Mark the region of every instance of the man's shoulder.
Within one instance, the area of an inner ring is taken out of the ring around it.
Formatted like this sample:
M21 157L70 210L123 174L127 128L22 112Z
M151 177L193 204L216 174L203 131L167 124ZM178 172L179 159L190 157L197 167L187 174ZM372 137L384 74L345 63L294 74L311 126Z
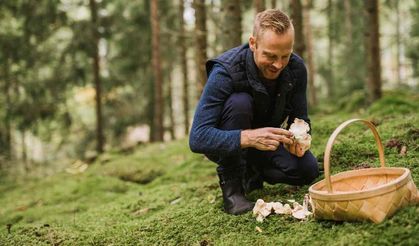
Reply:
M212 60L214 60L223 63L230 64L230 65L237 60L237 58L245 54L246 50L249 49L249 45L248 44L244 44L239 46L238 46L228 50L223 53L217 57Z
M296 53L292 53L291 55L289 64L291 65L291 68L299 68L304 67L305 69L305 64L303 59L298 55Z
M246 53L249 48L249 44L243 44L245 45L238 46L226 51L220 55L212 59L208 60L206 64L207 73L208 75L214 71L216 64L218 68L219 66L223 67L225 71L229 74L234 73L234 67L236 67L237 63L243 63L245 60Z
M297 77L300 76L306 76L307 72L306 66L303 59L301 57L294 53L291 54L290 60L288 65L293 75Z
M224 76L229 76L229 73L225 66L224 66L220 63L214 63L210 72L210 74L218 74Z

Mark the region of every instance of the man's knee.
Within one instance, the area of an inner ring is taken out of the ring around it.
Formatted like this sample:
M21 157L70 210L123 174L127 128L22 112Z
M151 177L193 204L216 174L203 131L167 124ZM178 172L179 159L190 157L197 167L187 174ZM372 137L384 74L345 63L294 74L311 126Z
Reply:
M310 151L308 151L300 160L301 164L300 166L301 180L304 185L307 185L312 183L319 175L319 171L318 164L316 159Z
M221 120L218 128L225 130L244 129L248 129L251 127L251 123L253 119L253 98L247 93L233 93L226 101L223 108Z
M252 114L253 110L253 100L252 96L247 93L243 92L238 92L240 93L235 93L231 94L229 98L227 100L224 107L230 109L230 112L234 114Z
M273 163L273 168L266 170L265 175L267 182L272 184L277 183L286 183L292 185L306 185L310 184L319 176L319 172L316 158L308 151L303 157L299 158L294 156L285 154L279 155L275 158L272 159Z

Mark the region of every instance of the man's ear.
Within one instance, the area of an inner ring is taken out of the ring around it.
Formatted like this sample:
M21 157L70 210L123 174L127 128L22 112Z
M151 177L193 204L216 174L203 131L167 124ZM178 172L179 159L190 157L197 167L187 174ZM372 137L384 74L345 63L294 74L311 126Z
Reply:
M256 39L252 34L249 38L249 46L252 51L255 52L256 46Z

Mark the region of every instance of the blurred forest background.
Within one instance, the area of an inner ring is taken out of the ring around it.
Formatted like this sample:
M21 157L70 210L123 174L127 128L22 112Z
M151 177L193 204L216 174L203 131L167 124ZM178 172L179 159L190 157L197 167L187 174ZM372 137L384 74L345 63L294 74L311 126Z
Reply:
M183 138L188 134L195 106L206 80L204 65L206 60L228 49L246 42L251 32L254 15L266 8L279 8L290 15L296 28L295 52L304 58L309 71L308 95L311 113L331 107L346 107L341 103L344 98L355 97L359 106L368 104L381 97L383 90L405 89L417 92L419 72L419 0L368 0L362 1L340 0L284 0L280 1L196 0L135 0L0 0L0 7L0 170L6 170L13 166L23 172L41 165L58 168L74 159L92 160L104 151L127 150L139 144Z

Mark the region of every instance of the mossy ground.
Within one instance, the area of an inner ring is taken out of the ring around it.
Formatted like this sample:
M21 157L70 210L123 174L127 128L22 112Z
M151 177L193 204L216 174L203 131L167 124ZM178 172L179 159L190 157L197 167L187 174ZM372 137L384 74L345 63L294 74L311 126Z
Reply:
M261 224L249 213L239 216L229 216L222 211L222 200L215 171L215 165L197 154L190 153L186 139L169 143L143 146L130 153L108 152L81 174L73 175L63 172L40 179L3 177L0 183L0 245L148 245L152 244L171 245L393 245L419 245L419 206L405 207L383 223L317 221L313 219L301 222L287 216L270 216ZM410 168L415 183L419 185L418 141L419 135L418 96L390 93L369 108L355 113L344 112L312 115L313 135L312 151L321 161L327 139L336 127L344 120L357 117L366 118L375 122L384 144L392 140L407 147L407 155L401 156L397 147L385 147L386 165ZM363 165L378 166L376 146L371 132L363 125L354 125L340 134L332 151L332 169L334 173ZM301 201L309 186L305 186L292 193L287 185L265 185L265 189L252 192L249 197L253 199L261 198L267 201L294 199ZM263 232L255 230L257 225Z

